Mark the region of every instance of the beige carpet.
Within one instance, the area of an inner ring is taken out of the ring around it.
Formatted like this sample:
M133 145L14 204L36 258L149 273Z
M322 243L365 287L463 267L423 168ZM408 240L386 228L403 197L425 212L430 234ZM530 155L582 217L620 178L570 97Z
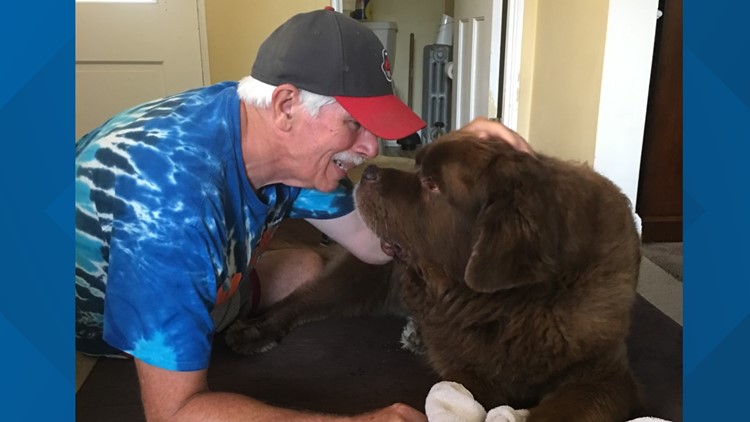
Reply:
M682 249L683 245L682 242L670 242L666 243L646 243L642 245L642 254L676 279L681 282L683 278L683 261L682 257L683 253Z
M76 393L78 391L90 373L97 361L97 358L85 355L79 352L76 352Z

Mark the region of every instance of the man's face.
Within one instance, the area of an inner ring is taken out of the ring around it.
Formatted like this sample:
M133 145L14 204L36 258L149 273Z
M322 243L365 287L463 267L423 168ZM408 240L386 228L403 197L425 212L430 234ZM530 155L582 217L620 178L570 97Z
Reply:
M378 142L376 136L363 127L336 102L322 107L315 119L307 115L300 134L300 152L304 153L303 175L317 189L321 191L329 191L334 189L349 170L360 164L366 159L372 158L378 154Z

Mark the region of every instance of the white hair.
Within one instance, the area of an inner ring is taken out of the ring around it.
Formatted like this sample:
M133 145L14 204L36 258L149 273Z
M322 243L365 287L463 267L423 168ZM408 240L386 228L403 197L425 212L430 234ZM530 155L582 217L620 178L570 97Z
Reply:
M277 86L264 83L250 76L247 76L239 81L238 89L238 94L241 100L250 105L260 108L267 108L271 106L273 92ZM336 102L335 98L314 93L299 89L301 103L303 107L313 118L316 117L321 107Z

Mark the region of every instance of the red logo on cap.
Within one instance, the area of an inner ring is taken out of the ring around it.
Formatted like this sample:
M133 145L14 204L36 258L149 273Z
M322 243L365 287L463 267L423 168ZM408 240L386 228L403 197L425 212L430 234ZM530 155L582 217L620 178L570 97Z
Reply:
M387 51L384 49L382 51L382 56L383 60L381 66L381 68L386 78L389 82L392 82L391 66L388 55Z

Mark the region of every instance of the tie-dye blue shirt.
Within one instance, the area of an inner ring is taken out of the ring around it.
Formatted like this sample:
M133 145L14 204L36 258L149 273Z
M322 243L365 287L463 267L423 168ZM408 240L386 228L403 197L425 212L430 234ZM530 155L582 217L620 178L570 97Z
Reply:
M171 370L198 370L208 367L213 333L222 328L239 312L236 290L282 218L333 218L352 212L351 183L345 179L336 191L328 193L276 184L254 191L246 177L240 145L240 105L235 82L225 82L156 100L122 112L76 142L76 308L78 349L91 354L114 354L121 350L152 365Z

